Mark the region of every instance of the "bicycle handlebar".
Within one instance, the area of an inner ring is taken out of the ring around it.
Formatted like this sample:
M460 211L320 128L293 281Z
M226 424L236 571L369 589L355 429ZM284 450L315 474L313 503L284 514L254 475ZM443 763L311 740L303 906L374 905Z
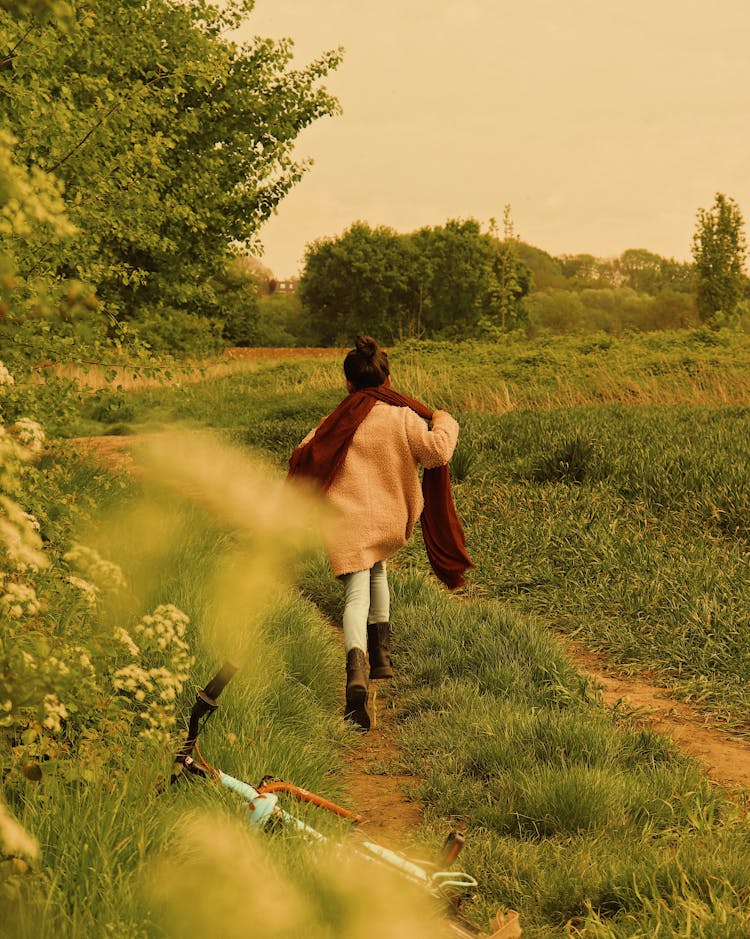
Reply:
M220 669L212 679L208 683L202 691L202 694L214 704L216 700L239 668L229 660L222 665Z
M195 746L200 729L201 719L210 715L218 708L217 699L221 693L239 668L233 663L227 660L205 687L197 692L196 699L190 714L187 736L184 744L177 754L174 762L180 767L171 774L170 782L174 783L181 775L181 768L185 767L192 773L199 775L206 775L199 766L189 759Z

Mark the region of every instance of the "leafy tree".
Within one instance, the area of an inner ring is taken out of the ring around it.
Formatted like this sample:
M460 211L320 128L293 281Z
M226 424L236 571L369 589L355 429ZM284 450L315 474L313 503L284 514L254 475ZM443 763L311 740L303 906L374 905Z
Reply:
M563 274L560 260L554 257L545 251L520 240L516 238L515 247L517 255L530 271L534 291L550 288L563 288L567 286L567 281Z
M668 291L695 294L695 265L691 262L682 262L669 258L662 258L662 267L660 291Z
M368 332L388 342L397 337L406 324L412 322L418 310L418 288L413 261L402 236L387 227L372 228L363 222L357 222L338 238L320 239L307 247L305 266L299 285L299 297L315 322L321 342L325 344L346 343L360 332Z
M32 279L52 282L72 277L95 287L105 310L118 317L146 316L153 310L176 308L206 315L220 315L222 299L215 288L234 251L248 251L257 245L260 227L307 167L292 157L292 145L301 130L319 117L336 113L337 105L320 83L339 60L339 52L328 53L301 70L291 68L292 43L258 38L239 47L225 37L252 8L251 0L232 0L220 7L198 0L71 0L65 19L36 16L36 2L25 4L16 17L0 10L0 78L0 122L17 138L17 160L31 172L44 172L62 184L69 219L78 232L66 241L25 241L16 246L20 292Z
M504 212L504 239L496 241L492 266L493 279L488 291L488 299L487 310L490 321L504 330L519 326L525 319L525 311L521 303L522 298L529 292L532 282L531 270L520 259L511 214L511 206L506 204ZM491 219L491 234L496 235L496 222Z
M513 243L482 232L477 220L450 220L442 226L426 227L406 236L384 227L373 229L360 221L339 237L316 241L309 246L299 292L309 318L316 324L321 343L348 342L359 331L371 332L388 341L407 335L469 335L489 324L503 328L517 325L521 315L520 301L532 284L528 267L518 258Z
M76 232L67 217L60 187L54 178L35 168L27 169L15 160L15 138L0 130L0 352L4 366L8 366L19 377L32 365L45 358L48 352L50 334L54 334L58 353L65 358L80 342L80 323L96 315L97 303L93 293L75 280L48 282L37 278L19 301L19 258L28 246L60 244Z
M265 346L302 347L315 345L319 340L314 324L303 313L301 302L297 293L276 293L261 295L259 299L259 317L256 335L256 345Z
M697 274L697 306L702 320L719 324L733 320L742 312L744 291L746 287L745 266L747 248L744 231L744 221L738 206L734 200L718 192L710 209L699 209L693 241L693 252Z
M461 333L477 324L484 311L490 284L492 264L494 259L494 246L491 238L482 234L479 223L475 219L447 221L444 226L426 227L411 235L412 243L421 260L421 283L423 302L422 323L430 336L453 327Z
M518 256L512 231L504 240L498 239L496 229L485 234L475 219L450 220L443 226L421 229L410 237L419 259L420 284L423 301L422 321L429 334L468 335L489 325L504 329L518 324L522 315L520 302L531 286L531 271Z
M259 315L259 284L253 269L246 258L236 258L227 267L225 271L215 276L211 281L211 285L219 301L223 318L222 338L232 346L253 346L257 334Z
M559 259L564 276L573 282L573 286L589 287L594 286L604 287L616 283L615 267L611 260L599 258L587 253L574 255L563 255Z
M661 288L662 258L646 249L628 249L620 255L616 265L623 285L640 292L655 293Z

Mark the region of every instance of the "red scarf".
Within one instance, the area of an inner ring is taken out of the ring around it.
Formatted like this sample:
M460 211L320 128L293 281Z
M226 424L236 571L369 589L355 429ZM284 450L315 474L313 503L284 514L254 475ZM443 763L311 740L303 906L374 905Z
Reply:
M354 433L378 401L399 407L409 407L421 417L430 420L433 412L423 404L384 386L351 392L320 425L310 441L294 451L289 462L288 478L303 477L317 481L325 492L341 470ZM465 585L464 571L475 566L467 555L464 533L453 502L448 465L435 468L424 470L422 481L424 507L421 517L421 528L429 561L437 577L452 590Z

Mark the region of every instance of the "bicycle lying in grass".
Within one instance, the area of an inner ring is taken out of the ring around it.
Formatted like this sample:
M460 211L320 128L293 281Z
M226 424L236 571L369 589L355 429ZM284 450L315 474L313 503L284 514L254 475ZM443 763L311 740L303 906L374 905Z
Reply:
M227 661L204 688L198 691L190 715L186 740L176 756L170 781L172 785L182 778L212 780L238 794L244 800L246 819L251 826L265 831L281 826L298 831L309 841L328 842L329 838L282 806L278 795L283 793L332 813L357 825L366 819L317 794L272 776L265 776L256 787L210 765L203 757L197 745L198 736L206 721L218 708L217 699L237 670L235 665ZM362 857L396 871L425 890L442 903L447 914L449 926L457 936L472 939L486 935L462 916L460 908L463 901L473 895L478 886L477 881L468 873L448 870L463 849L464 835L453 830L446 838L440 857L440 865L410 859L375 842L364 838L353 839L351 847ZM488 939L515 939L521 935L517 913L498 911Z

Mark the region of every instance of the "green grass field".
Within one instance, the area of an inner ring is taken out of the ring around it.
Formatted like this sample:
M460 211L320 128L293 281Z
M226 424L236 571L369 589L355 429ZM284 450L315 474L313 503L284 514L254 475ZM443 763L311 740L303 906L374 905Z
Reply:
M566 660L551 632L570 632L627 670L646 669L735 729L746 730L749 662L748 493L750 345L746 337L702 332L636 339L564 339L499 347L406 344L391 353L395 386L455 411L463 427L453 466L456 500L477 567L468 590L452 598L432 580L417 539L392 564L401 771L412 772L427 815L415 842L436 843L458 818L470 835L462 864L479 878L482 895L467 911L482 926L499 904L520 910L526 937L736 937L750 933L747 821L738 803L710 785L667 739L639 728L633 719L604 709L589 682ZM156 785L168 770L170 746L136 742L127 726L86 748L71 738L64 763L85 769L85 753L105 755L86 776L46 766L41 783L27 782L13 759L6 768L6 800L43 850L30 875L8 875L2 901L12 936L176 936L192 913L195 928L238 937L250 919L271 936L434 936L430 922L409 920L413 896L389 900L391 886L375 883L366 916L356 878L291 837L259 839L245 833L233 798L197 786L157 796ZM245 496L238 468L217 443L216 459L189 483L189 500L102 471L68 447L40 473L29 508L45 517L54 550L99 506L107 512L86 536L120 563L133 587L130 605L107 611L124 622L157 603L173 602L191 616L190 645L197 658L181 707L241 635L249 664L230 687L205 735L206 755L229 771L256 781L267 771L343 801L340 777L349 747L367 746L340 721L341 654L328 620L340 616L341 594L318 553L295 569L296 590L267 610L253 604L286 563L268 536L241 536ZM210 427L234 454L263 453L278 479L293 446L342 396L339 359L246 363L229 377L103 394L68 422L68 433ZM240 889L243 877L259 873L275 904ZM96 721L80 719L86 734L103 733ZM188 914L180 898L202 895Z

